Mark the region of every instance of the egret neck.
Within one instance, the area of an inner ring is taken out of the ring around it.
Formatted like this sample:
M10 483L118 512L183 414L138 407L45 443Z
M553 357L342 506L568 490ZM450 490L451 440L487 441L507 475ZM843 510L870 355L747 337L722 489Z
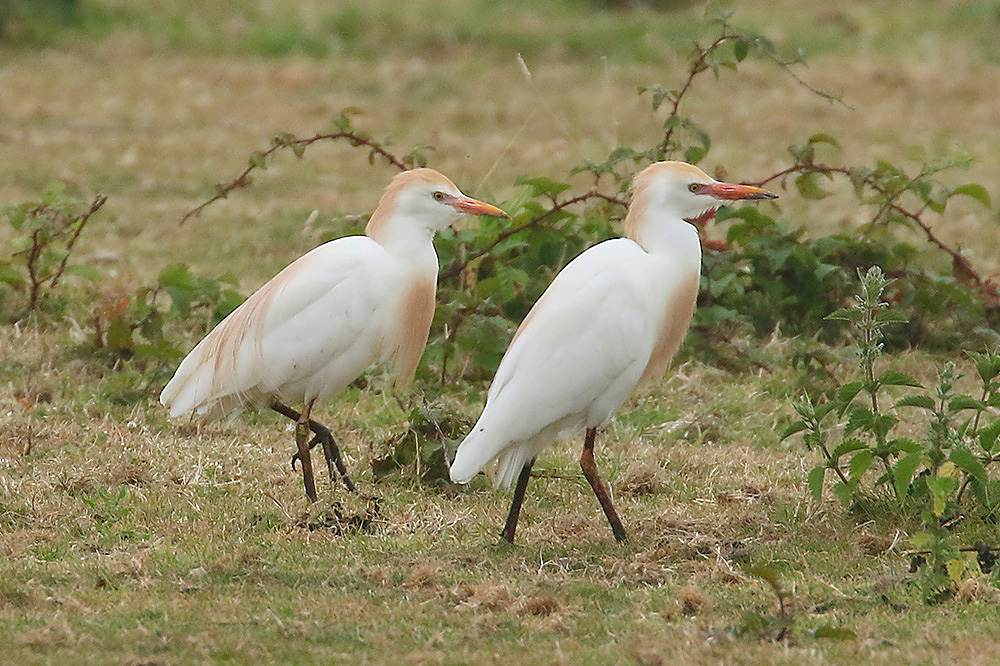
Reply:
M655 199L657 192L651 188L645 188L636 193L625 223L626 236L649 254L666 258L678 269L700 273L701 253L700 237L695 227L665 206L657 205Z

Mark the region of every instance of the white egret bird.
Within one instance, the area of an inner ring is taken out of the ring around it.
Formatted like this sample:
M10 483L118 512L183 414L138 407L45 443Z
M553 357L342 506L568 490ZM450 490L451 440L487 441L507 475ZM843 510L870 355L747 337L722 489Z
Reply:
M434 311L438 261L432 241L436 232L452 224L461 214L507 217L500 208L465 196L449 179L435 170L423 168L402 172L391 181L366 227L365 236L344 237L319 246L287 266L222 321L187 355L159 397L173 417L188 413L211 416L233 413L242 409L267 406L297 422L295 457L301 464L306 493L312 502L317 499L310 455L311 446L322 442L332 480L335 465L349 488L354 490L330 431L309 417L315 404L338 393L375 361L394 361L397 387L409 385L425 346ZM290 402L303 404L301 413L285 405ZM310 429L316 436L307 442Z
M632 202L624 223L627 238L604 241L585 251L566 266L537 301L516 332L496 372L482 415L459 447L449 473L454 482L467 483L488 463L497 460L495 487L509 487L516 478L516 488L502 538L512 542L531 468L538 454L561 432L587 429L580 464L619 542L627 538L607 491L597 473L592 452L597 428L614 414L640 382L661 377L682 342L695 307L700 277L701 249L699 235L692 222L705 224L722 202L743 199L773 199L777 196L757 187L718 182L694 166L680 162L660 162L645 169L635 177Z

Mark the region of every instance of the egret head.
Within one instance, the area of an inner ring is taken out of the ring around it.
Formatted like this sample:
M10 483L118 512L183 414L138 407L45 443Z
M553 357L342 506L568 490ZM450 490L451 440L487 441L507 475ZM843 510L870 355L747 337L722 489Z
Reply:
M419 168L400 173L391 181L366 229L366 234L378 241L385 231L389 218L401 215L424 228L432 234L451 225L462 215L484 215L496 217L509 217L499 207L465 196L451 180L436 170L425 168Z
M725 183L715 180L693 165L676 161L666 161L654 164L646 168L635 177L635 199L643 198L649 211L659 210L690 222L704 226L714 215L717 207L728 201L746 199L751 200L774 199L778 196L758 187Z

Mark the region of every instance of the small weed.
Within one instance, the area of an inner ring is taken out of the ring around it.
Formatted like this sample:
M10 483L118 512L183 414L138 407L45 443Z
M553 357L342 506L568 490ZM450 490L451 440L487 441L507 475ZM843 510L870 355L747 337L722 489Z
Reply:
M65 299L52 295L63 276L67 272L91 280L98 280L100 275L94 267L68 263L74 247L90 218L101 209L107 198L99 194L84 212L76 212L82 203L67 194L63 183L52 183L46 189L41 200L0 209L0 217L6 220L15 233L10 242L10 259L0 259L0 289L5 287L26 291L24 309L11 317L11 321L18 321L42 308L57 314L65 307ZM0 306L6 294L0 290Z
M372 469L376 479L403 473L404 470L412 468L413 475L423 483L430 485L451 484L448 470L458 444L471 425L469 421L438 403L413 408L407 416L405 431L385 443L383 447L389 451L372 461Z
M102 543L114 545L124 541L131 541L143 539L148 536L124 526L134 509L127 504L128 490L122 487L117 494L102 489L97 491L94 496L87 498L82 498L82 502L89 508L97 532Z

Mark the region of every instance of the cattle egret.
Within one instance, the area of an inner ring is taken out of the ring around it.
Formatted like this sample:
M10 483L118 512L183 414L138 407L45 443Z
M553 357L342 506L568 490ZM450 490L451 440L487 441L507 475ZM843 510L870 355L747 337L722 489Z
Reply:
M438 261L432 241L435 233L453 223L461 214L508 217L500 208L465 196L448 178L436 171L424 168L403 172L391 181L366 227L365 236L344 237L319 246L286 267L216 326L185 358L159 397L173 417L189 413L212 416L234 413L242 409L267 406L296 421L296 459L300 461L306 493L312 502L317 499L310 455L311 446L321 442L332 480L335 465L349 488L354 490L330 431L310 418L315 403L338 393L375 361L394 361L396 385L405 388L411 381L425 346L434 311ZM285 405L290 402L303 404L301 413ZM307 442L310 429L316 436Z
M585 251L563 269L533 307L516 332L498 368L481 417L459 447L449 473L454 482L467 483L488 463L497 460L494 486L508 488L516 478L516 488L502 538L512 543L531 468L538 454L561 432L587 429L580 464L619 542L627 538L609 495L597 473L593 455L596 428L612 416L640 382L661 377L682 342L695 307L700 277L701 247L694 223L705 224L722 202L743 199L773 199L777 196L757 187L718 182L694 166L680 162L660 162L636 175L632 202L624 223L627 238L607 240Z

